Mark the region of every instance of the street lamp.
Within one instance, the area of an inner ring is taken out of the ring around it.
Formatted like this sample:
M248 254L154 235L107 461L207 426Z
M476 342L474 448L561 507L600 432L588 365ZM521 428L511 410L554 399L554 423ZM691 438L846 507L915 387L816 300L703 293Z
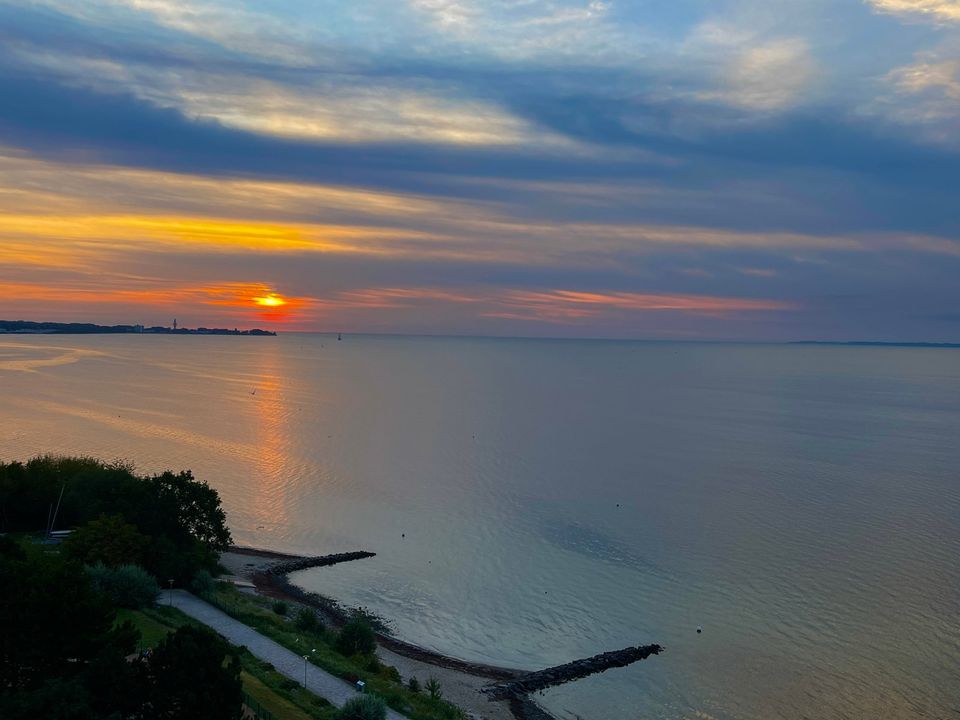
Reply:
M174 578L169 578L169 580L168 580L170 588L168 596L168 602L169 606L172 607L172 592L173 588Z
M304 663L304 680L303 685L306 690L307 688L307 667L308 655L303 655ZM312 653L316 652L316 649L312 649L311 652Z

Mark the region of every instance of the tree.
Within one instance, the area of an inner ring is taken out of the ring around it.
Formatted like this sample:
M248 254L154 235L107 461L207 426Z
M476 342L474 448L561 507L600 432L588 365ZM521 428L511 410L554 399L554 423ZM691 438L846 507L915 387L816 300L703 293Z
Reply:
M150 539L140 533L135 525L127 522L121 514L106 515L102 514L96 519L92 520L71 534L63 546L64 553L87 565L101 563L106 566L135 565L142 563L144 550Z
M0 717L7 719L49 717L78 719L100 717L130 709L116 693L100 695L92 689L107 686L131 670L123 658L135 650L138 633L128 621L114 627L115 614L107 598L93 590L81 566L57 556L12 551L0 552L0 587L7 589L0 597Z
M94 459L45 456L22 463L0 463L0 529L37 531L45 528L51 511L59 503L56 528L94 525L79 531L70 551L88 563L101 561L109 565L137 563L164 582L169 578L186 585L200 569L216 571L218 553L230 546L231 538L218 493L205 483L197 481L189 471L146 477L137 476L129 465L103 463ZM130 529L130 525L146 542L140 542Z
M242 717L242 689L240 677L241 668L239 659L221 638L208 630L187 625L167 636L155 649L149 660L148 674L151 684L149 707L145 715L151 718L163 719L202 718L206 720L237 720Z
M348 657L358 654L371 655L376 651L376 642L374 633L370 626L362 618L354 617L345 624L337 637L336 646L339 652Z
M190 470L174 474L169 471L149 479L148 483L160 502L164 504L171 504L174 508L179 525L206 547L214 551L220 552L228 549L232 541L218 492L206 483L195 480Z

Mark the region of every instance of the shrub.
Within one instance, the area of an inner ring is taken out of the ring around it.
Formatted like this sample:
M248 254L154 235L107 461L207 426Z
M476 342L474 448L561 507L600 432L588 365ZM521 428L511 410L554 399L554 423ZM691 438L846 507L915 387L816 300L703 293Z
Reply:
M285 616L288 611L288 604L282 600L278 600L273 602L272 607L272 611L278 615Z
M206 569L200 569L194 576L190 584L190 588L193 593L199 596L203 596L211 593L214 589L214 581L212 575Z
M324 625L315 612L307 608L300 608L297 613L295 621L296 627L303 631L318 634L324 630Z
M126 564L138 564L142 562L145 550L149 542L148 538L141 534L136 526L127 522L121 514L109 515L101 514L98 518L90 521L72 533L63 545L63 551L67 556L89 565L101 563L111 567L115 567Z
M417 678L415 677L411 677L408 683L408 686L411 691L415 693L419 693L421 689L421 686Z
M148 661L149 675L154 683L149 698L147 717L158 718L202 718L206 720L234 720L241 717L242 705L241 663L226 642L210 630L187 625L180 628L160 642Z
M425 687L429 695L432 700L439 700L442 696L441 686L438 680L431 676L426 682Z
M387 711L386 705L383 699L375 695L365 694L349 699L342 707L336 715L336 720L385 720Z
M344 625L339 634L336 642L336 646L339 652L348 657L358 654L367 655L374 655L376 644L374 633L369 624L359 617L354 617Z
M87 567L87 573L94 588L108 596L114 604L120 607L137 609L153 604L159 592L157 581L141 567L134 565L124 565L114 568L108 567L101 563Z

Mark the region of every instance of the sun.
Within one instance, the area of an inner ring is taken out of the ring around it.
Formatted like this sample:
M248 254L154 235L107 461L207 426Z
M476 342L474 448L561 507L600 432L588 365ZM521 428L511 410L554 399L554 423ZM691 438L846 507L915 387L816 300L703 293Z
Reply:
M254 297L253 300L257 305L264 307L277 307L285 305L288 302L283 298L274 293L270 293L264 296Z

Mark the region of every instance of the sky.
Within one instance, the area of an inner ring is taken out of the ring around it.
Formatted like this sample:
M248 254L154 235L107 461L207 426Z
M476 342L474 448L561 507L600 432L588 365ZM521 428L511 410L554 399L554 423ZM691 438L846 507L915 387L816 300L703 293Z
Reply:
M280 330L660 339L960 341L960 0L250 0L0 0L0 319L252 327Z

